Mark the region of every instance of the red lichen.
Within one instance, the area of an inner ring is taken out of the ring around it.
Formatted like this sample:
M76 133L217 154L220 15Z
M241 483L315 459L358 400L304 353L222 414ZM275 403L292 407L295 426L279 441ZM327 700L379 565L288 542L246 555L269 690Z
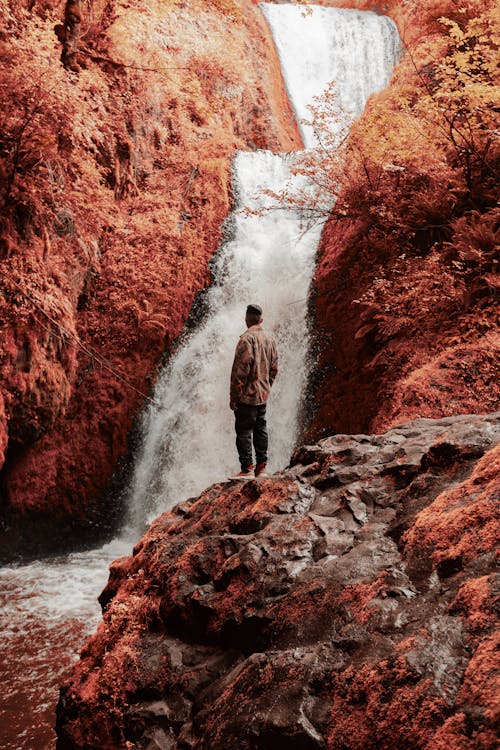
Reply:
M483 715L492 731L497 727L500 719L500 704L498 698L500 694L500 632L497 627L496 632L482 640L470 661L465 674L463 683L458 695L458 703L464 705L480 705Z
M413 526L404 537L406 554L429 552L435 564L442 564L446 561L460 559L463 564L480 554L486 553L494 549L500 540L499 515L500 481L500 447L497 446L479 461L469 479L457 486L443 492L434 501L418 515Z
M374 665L365 665L358 669L350 667L335 678L328 745L328 750L376 750L380 748L399 748L411 745L414 750L419 750L430 746L436 726L441 723L446 712L444 700L432 695L428 680L418 678L410 669L404 658L399 658L394 663L380 662Z
M491 628L495 622L494 613L498 603L499 595L494 593L494 578L486 575L480 578L469 580L460 585L456 598L450 607L450 611L461 614L466 620L472 632L475 636L482 634L486 630Z
M79 72L65 71L58 59L60 45L52 29L62 10L46 3L18 4L0 11L6 32L0 51L3 64L0 88L6 117L2 137L3 217L0 229L2 268L0 375L3 397L0 409L0 467L8 455L3 474L10 520L35 518L54 525L98 515L98 500L126 447L127 434L151 384L160 356L182 330L197 292L209 282L208 261L218 247L222 224L230 207L230 166L235 149L269 148L282 151L300 147L300 138L287 99L270 31L253 3L214 2L130 3L126 5L100 0L82 8L82 35L75 53ZM190 44L201 23L209 30L195 46Z
M382 590L383 592L385 575L382 574L369 584L359 584L351 586L347 586L337 598L337 603L344 606L348 609L349 615L361 623L366 623L369 619L373 612L368 605Z

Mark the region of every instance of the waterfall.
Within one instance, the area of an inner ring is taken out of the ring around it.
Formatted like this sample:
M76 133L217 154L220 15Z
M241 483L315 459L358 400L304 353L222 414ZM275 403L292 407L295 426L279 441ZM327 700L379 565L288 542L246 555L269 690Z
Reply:
M401 41L393 19L370 12L308 5L309 13L302 6L262 3L260 6L270 26L278 53L290 101L295 112L305 147L314 148L317 143L312 127L304 122L310 119L310 107L316 98L324 93L329 83L334 81L339 119L331 123L331 127L337 131L361 114L369 96L385 87L389 82L393 67L401 55Z
M228 223L229 238L221 247L214 266L214 283L207 296L209 314L197 331L185 339L157 382L155 397L162 409L151 408L144 414L142 446L138 454L130 495L132 537L149 516L225 477L237 467L232 414L228 407L229 373L237 337L245 328L243 318L247 301L263 305L265 327L277 336L281 368L269 402L271 470L286 464L296 438L301 397L307 373L308 336L306 299L313 270L320 227L307 228L299 213L282 209L259 213L268 201L262 189L279 190L288 182L290 189L309 189L290 175L296 155L278 155L262 151L236 154L233 171L235 209ZM0 662L5 701L0 713L0 722L6 730L5 750L27 750L53 747L53 709L61 676L74 655L78 644L95 625L100 614L95 597L106 580L109 561L129 551L130 543L124 536L98 549L24 565L11 565L0 570L0 619L5 657ZM273 33L290 99L299 120L309 117L308 105L335 78L340 116L334 124L338 128L361 112L369 94L385 86L401 48L393 22L376 14L311 6L313 13L304 15L304 7L265 3L261 6ZM313 130L300 123L305 148L316 146ZM258 210L254 215L241 212L244 206Z
M276 202L264 191L307 190L308 186L291 172L295 156L258 151L236 153L233 169L234 209L229 222L233 236L221 246L214 266L213 285L206 295L208 314L198 330L186 339L159 377L153 399L162 406L152 405L143 416L142 443L136 462L130 492L131 526L135 526L217 481L224 481L239 465L234 445L233 415L229 409L229 377L236 340L245 329L244 312L248 302L263 306L264 327L276 336L281 367L269 401L270 471L286 464L297 439L299 409L307 376L308 331L307 300L321 226L308 227L298 209L270 209ZM301 6L260 4L272 31L289 95L298 119L306 149L317 146L313 128L301 121L311 115L309 107L334 79L339 116L333 125L339 132L361 112L369 95L386 86L400 47L396 27L390 19L371 13L311 6L308 15Z
M264 327L276 336L280 361L280 370L269 401L268 418L270 437L270 468L277 468L287 463L297 430L297 408L305 380L307 347L306 300L313 267L319 227L305 234L303 222L297 213L280 209L260 215L243 213L244 208L258 211L270 200L261 194L264 189L279 190L290 177L290 158L264 151L236 153L233 170L237 199L231 219L233 238L221 247L214 269L214 284L207 294L208 316L196 332L191 335L159 377L154 396L161 408L154 406L145 414L143 443L133 477L131 508L156 514L162 509L199 492L213 482L225 480L238 466L234 443L233 415L229 408L229 379L234 351L239 335L245 330L244 317L246 305L253 301L263 307Z

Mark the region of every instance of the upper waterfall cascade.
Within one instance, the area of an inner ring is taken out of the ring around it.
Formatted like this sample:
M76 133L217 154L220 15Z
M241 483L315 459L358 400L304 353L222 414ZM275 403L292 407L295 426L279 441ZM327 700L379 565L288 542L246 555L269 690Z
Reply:
M261 190L279 191L291 179L290 169L298 155L280 155L259 151L237 154L233 165L235 208L227 223L226 238L214 262L214 283L206 295L208 313L198 330L183 339L159 378L154 397L163 406L144 413L142 445L138 453L129 497L130 509L129 527L103 547L39 561L8 565L0 570L0 624L3 636L2 682L4 702L0 711L0 722L10 735L5 750L28 750L53 748L53 705L63 673L79 645L95 626L100 616L96 596L107 579L109 561L129 552L142 524L151 516L233 472L237 466L232 414L229 408L229 374L236 341L245 327L243 317L247 302L258 302L264 307L265 326L277 336L281 368L269 402L271 470L286 464L296 439L308 359L307 298L321 228L316 226L307 232L298 212L281 210L258 212L270 201ZM336 79L341 116L351 118L361 112L368 95L386 85L400 48L398 34L392 21L374 14L312 7L312 14L304 15L304 7L264 3L261 8L271 26L289 95L298 119L310 116L307 107L332 79ZM313 130L300 123L305 148L315 148ZM257 209L255 213L242 212L243 207ZM309 189L300 181L296 188Z
M393 19L370 12L346 9L327 8L322 6L308 6L309 14L303 6L262 3L261 8L271 29L279 57L289 97L297 118L305 148L315 148L318 144L312 126L306 122L311 119L310 105L324 93L329 83L334 82L339 118L331 123L331 128L337 131L361 114L370 95L384 88L389 82L393 67L401 55L401 41Z
M232 414L229 408L229 375L236 342L244 329L244 310L251 301L263 306L265 327L276 335L281 369L269 401L270 470L286 465L296 440L301 403L307 376L308 335L307 299L321 227L307 228L298 210L286 209L264 210L274 204L264 191L280 191L286 184L290 190L294 180L289 169L295 156L258 152L238 152L234 160L233 181L236 206L228 222L227 234L233 235L220 248L213 271L214 282L206 297L207 316L196 332L187 337L159 377L154 397L163 407L151 406L143 417L142 442L135 466L130 492L131 526L137 525L216 481L222 481L237 467ZM386 86L400 51L399 37L393 21L373 13L311 6L308 14L299 6L262 3L261 8L271 28L281 62L286 86L299 122L306 149L317 145L313 128L301 121L311 115L309 108L333 80L340 114L333 125L340 130L362 112L368 96ZM300 190L308 190L302 179Z

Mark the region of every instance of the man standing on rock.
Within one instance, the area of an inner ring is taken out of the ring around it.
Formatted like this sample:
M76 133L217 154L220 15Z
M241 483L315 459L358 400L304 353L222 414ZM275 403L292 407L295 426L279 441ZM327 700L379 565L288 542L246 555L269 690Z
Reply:
M247 330L240 337L237 345L231 374L230 395L230 407L235 413L236 444L242 472L229 478L235 480L244 480L249 478L266 476L268 440L266 417L266 405L270 391L278 370L278 356L274 338L262 329L262 307L252 304L247 307L245 319ZM256 458L255 473L253 463L252 442L255 449Z

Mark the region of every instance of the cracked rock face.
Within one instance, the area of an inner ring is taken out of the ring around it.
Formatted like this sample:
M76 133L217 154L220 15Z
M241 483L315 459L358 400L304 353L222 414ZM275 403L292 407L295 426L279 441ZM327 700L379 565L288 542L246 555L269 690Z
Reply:
M116 561L101 599L104 621L85 647L69 681L62 688L58 714L58 748L228 749L345 750L408 748L463 750L494 748L498 711L496 674L498 641L495 616L494 550L498 540L500 484L500 414L413 421L381 435L337 435L297 450L288 469L267 479L215 485L156 520L134 550L134 556Z

